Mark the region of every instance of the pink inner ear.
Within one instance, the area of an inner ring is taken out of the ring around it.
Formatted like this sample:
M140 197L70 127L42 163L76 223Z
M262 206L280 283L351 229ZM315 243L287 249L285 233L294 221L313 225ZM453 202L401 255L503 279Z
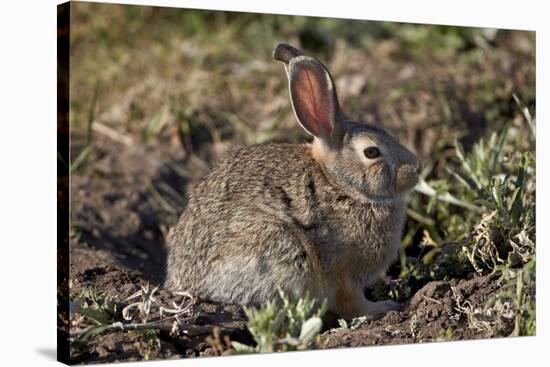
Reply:
M294 86L295 108L301 123L305 125L304 127L314 135L320 137L328 137L332 132L332 125L330 119L330 112L332 102L330 98L328 88L324 74L319 75L313 71L304 68L298 72L295 78Z

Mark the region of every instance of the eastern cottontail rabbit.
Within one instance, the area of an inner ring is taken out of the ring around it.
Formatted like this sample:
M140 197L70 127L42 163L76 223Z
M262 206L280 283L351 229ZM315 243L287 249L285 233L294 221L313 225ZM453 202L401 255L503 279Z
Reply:
M400 305L392 301L371 302L364 297L364 288L386 270L397 256L405 213L405 196L417 182L419 165L417 158L382 129L349 120L341 112L332 78L327 69L315 58L305 56L295 48L282 44L275 48L273 57L284 62L289 81L291 103L298 121L304 130L313 136L312 144L265 144L235 149L199 183L190 196L188 206L168 236L169 250L166 287L173 290L187 290L197 296L212 300L245 305L255 305L278 298L278 288L292 297L302 297L306 292L320 299L327 298L329 309L345 319L365 314L380 315Z

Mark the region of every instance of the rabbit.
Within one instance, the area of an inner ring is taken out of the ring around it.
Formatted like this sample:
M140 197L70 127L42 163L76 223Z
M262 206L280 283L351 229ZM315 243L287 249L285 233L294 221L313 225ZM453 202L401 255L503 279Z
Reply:
M365 298L364 289L384 273L397 257L405 217L406 197L418 180L419 160L408 150L381 128L350 120L341 111L332 77L326 67L319 61L286 44L280 44L274 50L273 57L284 63L289 82L290 102L299 125L313 138L310 144L266 144L234 148L219 163L192 191L186 208L167 236L168 255L165 287L171 290L185 290L200 298L246 306L258 305L279 299L279 290L296 299L306 294L327 302L328 310L345 319L366 315L380 316L391 310L399 310L400 304L390 300L374 302Z

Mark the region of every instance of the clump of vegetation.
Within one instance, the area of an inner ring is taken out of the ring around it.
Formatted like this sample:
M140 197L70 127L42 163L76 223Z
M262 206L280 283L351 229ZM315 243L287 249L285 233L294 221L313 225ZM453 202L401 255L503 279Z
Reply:
M71 327L82 330L76 334L70 344L70 352L71 358L82 352L90 339L102 333L107 330L109 325L121 319L122 316L120 308L115 301L113 297L107 294L91 288L86 288L77 295L73 296L70 301Z
M459 310L467 314L470 325L479 330L494 327L499 319L515 320L514 335L532 335L535 331L535 237L535 163L533 147L535 143L535 120L525 106L516 98L523 120L516 119L515 124L509 123L501 130L474 144L469 152L465 152L463 146L455 140L454 145L454 157L449 161L444 178L423 179L417 187L419 193L429 197L428 203L422 202L422 195L413 199L411 206L413 222L405 239L410 241L415 233L422 232L420 256L408 257L402 252L400 277L388 286L378 284L374 293L383 296L385 292L399 299L405 299L429 281L462 277L471 272L481 274L499 273L502 290L488 300L484 310L463 305L457 300Z
M179 302L173 301L171 306L164 305L155 295L159 287L152 287L147 284L140 286L139 290L127 298L121 303L115 301L114 297L106 293L98 291L92 288L86 288L77 295L71 296L70 307L72 328L78 330L71 333L70 350L71 358L81 353L92 338L108 331L125 331L140 338L143 344L142 350L142 356L146 359L154 358L160 349L160 342L159 333L161 329L169 329L173 332L178 332L181 325L181 319L192 314L195 299L186 292L174 292L175 297L181 298Z
M151 360L156 359L161 349L161 340L159 336L160 331L155 329L149 329L145 330L130 331L129 334L138 338L142 345L139 349L141 356L146 360Z
M103 292L100 292L92 288L86 288L79 293L71 302L71 311L80 314L81 316L89 321L100 324L112 322L120 318L121 313L117 304L112 296Z
M281 302L269 302L259 308L245 308L245 313L248 319L248 327L256 343L254 347L232 341L232 348L238 353L290 351L305 349L313 344L322 329L322 317L326 310L326 300L321 304L315 299L307 295L303 298L293 301L283 293L279 292Z
M359 328L369 321L370 319L368 315L364 315L366 316L362 316L354 318L348 323L345 319L339 319L338 322L339 327L343 329L350 329L354 330Z

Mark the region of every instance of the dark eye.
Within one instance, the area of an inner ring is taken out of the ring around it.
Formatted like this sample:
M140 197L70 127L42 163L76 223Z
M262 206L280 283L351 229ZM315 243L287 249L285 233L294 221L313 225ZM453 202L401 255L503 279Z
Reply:
M372 159L376 158L380 156L380 152L378 148L374 147L369 147L364 150L364 152L365 156L370 159Z

